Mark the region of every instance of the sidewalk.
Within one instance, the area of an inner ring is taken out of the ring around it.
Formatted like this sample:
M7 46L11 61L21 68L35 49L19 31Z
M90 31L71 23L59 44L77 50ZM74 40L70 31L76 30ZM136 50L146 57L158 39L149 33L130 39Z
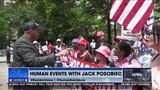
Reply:
M7 79L8 75L7 74L8 70L7 66L8 67L6 63L0 63L0 82L1 86L0 84L0 90L10 90L12 89L8 89Z

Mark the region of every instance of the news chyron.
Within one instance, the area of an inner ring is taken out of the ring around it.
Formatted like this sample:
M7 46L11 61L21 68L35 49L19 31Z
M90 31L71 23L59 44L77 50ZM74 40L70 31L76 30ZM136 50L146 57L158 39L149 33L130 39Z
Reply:
M117 84L122 85L151 85L151 68L30 68L24 67L26 68L8 68L8 85L50 85L113 85Z

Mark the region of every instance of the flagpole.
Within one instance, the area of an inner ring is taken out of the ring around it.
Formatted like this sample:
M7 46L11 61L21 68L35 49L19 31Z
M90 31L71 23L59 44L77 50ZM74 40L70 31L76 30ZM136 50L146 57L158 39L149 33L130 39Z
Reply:
M107 24L107 28L108 38L108 42L111 46L112 44L112 35L110 34L112 34L111 30L111 26L110 21L111 23L110 15L110 11L107 11L109 12L106 12L106 16ZM109 10L110 10L111 9L111 5L109 3ZM108 2L113 3L111 1Z
M114 30L115 38L117 35L117 26L115 20L114 22Z
M124 29L122 25L121 26L121 36L123 37L124 36L123 32L123 28Z

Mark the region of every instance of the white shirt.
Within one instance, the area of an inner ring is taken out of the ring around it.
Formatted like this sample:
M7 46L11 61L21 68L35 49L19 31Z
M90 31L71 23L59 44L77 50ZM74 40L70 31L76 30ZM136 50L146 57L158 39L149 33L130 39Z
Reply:
M95 42L91 42L90 44L91 48L96 48L96 43Z

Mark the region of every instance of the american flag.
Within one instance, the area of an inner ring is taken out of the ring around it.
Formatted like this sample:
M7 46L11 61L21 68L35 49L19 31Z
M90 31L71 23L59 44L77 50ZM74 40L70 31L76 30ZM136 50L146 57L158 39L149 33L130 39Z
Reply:
M149 18L148 19L146 23L148 27L147 30L151 30L152 32L154 20L154 10L152 10L152 13L151 13Z
M153 0L113 0L112 9L111 7L110 15L110 19L114 20L115 21L121 25L125 28L133 32L134 33L138 33L142 28L147 21L147 20L150 16L152 13L154 5L153 4Z

